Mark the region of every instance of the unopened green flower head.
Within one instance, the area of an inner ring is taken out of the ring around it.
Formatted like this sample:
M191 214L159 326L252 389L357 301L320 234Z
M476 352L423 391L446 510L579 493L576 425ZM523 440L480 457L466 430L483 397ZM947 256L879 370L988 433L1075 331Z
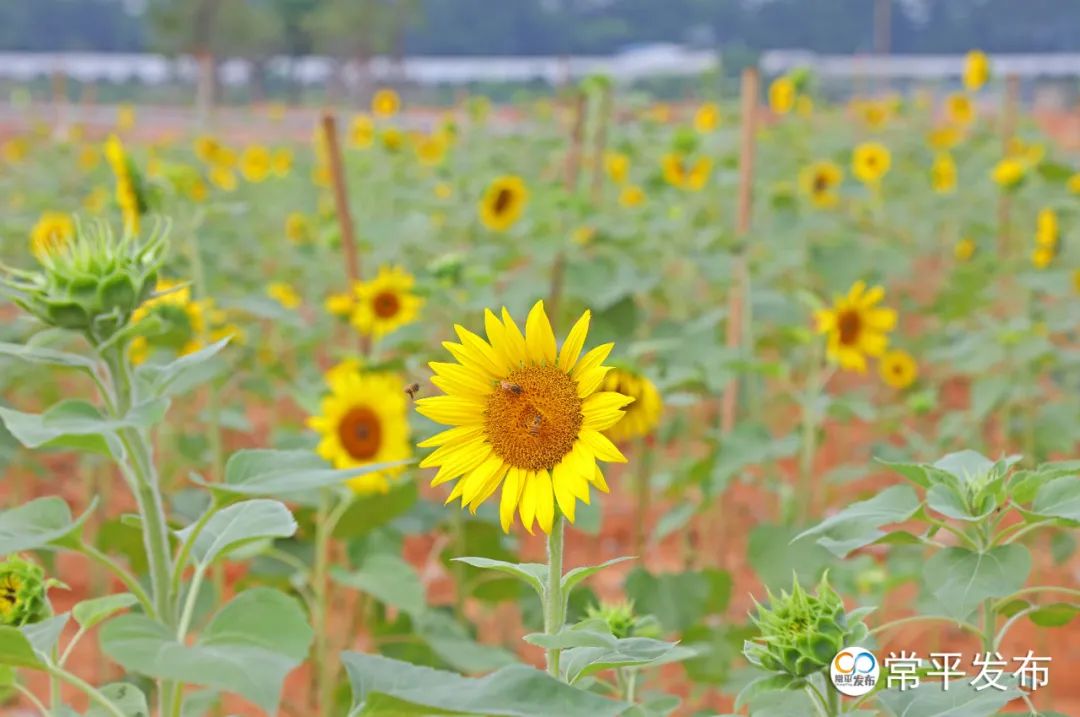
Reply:
M661 631L657 622L652 616L640 616L635 613L633 600L624 600L617 602L602 602L596 606L588 606L587 611L587 618L603 620L614 637L621 639L629 637L659 637Z
M814 595L807 593L795 578L791 593L784 591L778 596L769 591L767 605L755 603L758 613L750 617L760 631L760 642L750 643L748 657L757 660L764 669L800 677L805 677L828 668L836 653L865 637L865 627L860 623L849 625L843 602L827 581L824 575Z
M49 616L50 610L46 594L49 584L40 566L19 556L10 556L0 563L0 625L17 627L37 622Z
M78 227L75 238L54 251L38 257L40 267L36 272L4 268L0 278L0 291L10 294L14 302L50 326L82 332L95 346L103 343L128 324L134 311L153 294L167 245L163 232L156 230L148 238L140 239L128 231L118 238L104 222Z

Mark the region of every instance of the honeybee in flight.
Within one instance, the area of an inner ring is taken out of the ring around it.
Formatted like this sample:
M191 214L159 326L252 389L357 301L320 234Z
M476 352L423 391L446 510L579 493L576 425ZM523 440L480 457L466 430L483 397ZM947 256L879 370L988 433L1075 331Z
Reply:
M404 388L404 392L409 395L411 400L415 400L417 394L420 390L419 384L414 382Z

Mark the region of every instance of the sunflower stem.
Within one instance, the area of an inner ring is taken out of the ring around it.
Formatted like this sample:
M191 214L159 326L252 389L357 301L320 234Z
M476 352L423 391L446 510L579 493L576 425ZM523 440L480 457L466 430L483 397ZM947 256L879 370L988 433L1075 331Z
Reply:
M565 619L564 609L565 601L562 591L562 584L564 541L564 520L560 511L556 510L554 521L547 543L548 563L547 585L543 595L544 605L544 629L546 635L555 635L562 629ZM546 663L549 674L558 679L560 675L559 664L561 652L560 648L548 648L546 652Z

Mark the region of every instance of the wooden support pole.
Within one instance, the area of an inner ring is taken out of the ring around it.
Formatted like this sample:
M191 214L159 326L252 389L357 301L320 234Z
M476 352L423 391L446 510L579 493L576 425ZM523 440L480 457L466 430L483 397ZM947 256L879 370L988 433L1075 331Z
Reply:
M335 116L330 112L323 112L321 123L330 172L336 210L341 231L341 242L344 254L346 275L351 288L362 276L354 224L348 202L348 197L342 157Z
M1008 75L1005 79L1005 89L1002 100L1000 125L1002 157L1009 156L1016 129L1020 91L1020 81L1018 75ZM1003 259L1007 257L1011 250L1011 211L1012 199L1010 194L1005 191L1000 191L998 201L998 226L999 256Z
M592 178L591 197L594 204L599 204L602 194L604 183L604 156L606 152L609 128L612 118L612 87L606 83L600 86L600 95L592 163Z
M729 349L738 350L744 343L744 334L749 328L748 316L750 280L746 247L742 244L751 229L752 193L754 174L756 119L759 91L759 76L756 68L748 68L743 71L741 84L742 100L738 200L735 233L740 242L734 262L732 287L729 296L729 306L726 336L726 344ZM738 378L732 378L726 387L723 395L721 409L721 430L724 435L728 434L734 429L738 396Z
M587 96L584 91L576 90L574 100L574 114L571 125L569 146L566 158L564 182L567 193L571 195L577 191L581 172L585 125L587 110ZM565 272L565 251L560 249L554 259L551 271L551 281L547 312L553 323L558 324Z

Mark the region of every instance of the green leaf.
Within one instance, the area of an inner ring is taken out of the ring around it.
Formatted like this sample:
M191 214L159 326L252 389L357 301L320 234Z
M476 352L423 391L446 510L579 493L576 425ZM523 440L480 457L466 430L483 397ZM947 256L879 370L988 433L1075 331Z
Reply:
M877 693L876 699L896 717L990 717L995 714L1007 704L1020 696L1017 690L1011 687L1004 691L996 689L987 689L980 691L972 689L955 689L943 690L940 683L923 681L918 687L902 691L895 689L888 689Z
M748 560L764 584L771 589L791 588L793 572L803 585L815 582L823 568L836 562L834 556L810 537L797 539L798 529L792 526L760 524L751 529L748 550Z
M781 691L789 689L793 683L804 683L803 679L785 674L773 674L760 677L752 681L740 690L735 700L734 709L739 710L745 705L749 704L762 695L768 692Z
M0 418L11 433L23 446L30 448L56 448L86 450L105 455L118 455L120 451L113 436L118 431L125 428L146 428L161 421L168 407L168 399L159 398L134 406L128 414L120 419L107 418L92 404L79 400L67 400L59 402L41 414L31 414L0 407Z
M121 616L107 623L101 630L100 641L103 652L127 670L161 679L176 680L238 693L271 713L276 712L283 681L287 674L305 659L312 640L313 634L297 601L274 589L260 587L242 592L216 614L192 646L177 643L173 631L143 615L131 614Z
M876 457L877 462L882 464L920 486L928 489L932 482L928 476L927 466L923 464L899 462L893 462Z
M479 643L470 636L464 627L451 616L437 610L427 610L414 619L415 628L417 633L438 657L455 670L474 674L496 669L517 662L516 656L507 650Z
M192 477L196 481L215 491L244 495L295 498L296 494L342 484L348 479L396 466L403 465L405 461L372 464L350 469L340 470L329 468L323 459L311 452L302 450L286 451L257 449L239 451L231 455L226 464L224 483L210 483L198 477Z
M415 505L419 495L417 481L405 480L392 485L389 492L355 496L334 530L334 538L352 538L361 537L387 524L406 513Z
M671 534L685 526L697 511L696 505L690 502L685 502L677 505L660 517L651 537L652 543L658 543Z
M345 651L342 656L353 690L354 704L359 707L351 713L356 716L415 717L439 714L470 715L498 715L502 717L614 717L629 707L626 703L616 702L566 684L536 669L522 665L512 665L480 678L470 678L379 656Z
M225 369L224 364L211 361L231 340L227 337L207 346L200 350L180 357L164 365L146 363L138 367L135 378L146 387L147 395L158 396L168 396L182 394L213 378Z
M291 537L296 531L297 524L288 508L279 501L267 499L254 499L236 503L216 512L205 524L194 540L191 554L195 561L204 566L211 564L216 558L254 540ZM183 541L189 540L196 524L192 524L175 533Z
M115 705L127 717L150 717L150 712L145 695L138 688L131 684L122 682L109 684L100 688L100 692ZM96 704L91 703L91 707L87 710L86 717L111 717L111 713Z
M96 366L95 362L90 358L77 354L47 348L4 342L0 342L0 355L9 356L32 363L82 369L88 371L93 371Z
M991 513L995 507L992 501L988 501L988 507L979 514L974 514L965 503L964 499L955 487L943 484L934 484L927 492L927 503L928 507L945 516L958 520L973 522L981 520Z
M1032 622L1041 627L1059 627L1069 624L1080 612L1080 605L1060 602L1043 606L1029 613L1028 617Z
M493 570L515 576L524 581L540 595L544 594L548 570L546 565L535 563L516 563L479 557L456 557L454 561L461 562L474 567Z
M138 604L137 598L130 593L124 592L81 601L74 606L72 614L77 623L85 630L91 629L118 612Z
M855 550L875 542L886 534L879 529L884 525L902 522L910 518L919 509L920 501L914 490L909 485L895 485L867 500L854 503L841 511L795 537L792 542L807 538L817 538L817 543L841 559Z
M730 591L730 578L722 571L692 571L680 573L653 574L642 568L636 568L627 577L625 587L627 595L634 600L635 608L642 614L650 614L656 617L665 628L675 631L683 631L695 625L706 615L723 609Z
M589 646L575 647L563 651L561 659L563 676L572 684L583 678L605 670L620 667L642 666L663 661L670 662L667 658L674 652L678 658L685 659L697 655L695 651L684 648L679 648L676 644L644 637L631 637L620 639L615 639L612 645L604 647Z
M1019 590L1025 583L1031 568L1031 557L1029 551L1021 545L1011 544L994 547L983 554L959 547L952 547L939 551L928 560L923 571L924 584L939 601L946 615L960 619L967 618L983 600L992 597L1003 597Z
M1080 522L1080 477L1074 476L1063 476L1054 479L1040 487L1031 506L1031 511L1045 517L1056 517Z
M575 568L564 574L561 580L561 588L565 596L579 584L592 575L607 567L627 561L637 559L632 556L623 556L606 561L601 564L593 566L586 566Z
M426 593L420 577L412 566L397 556L385 553L377 553L365 558L359 570L350 572L340 568L334 569L331 574L334 579L340 583L357 589L370 595L380 601L412 615L419 615L426 607Z
M20 629L29 641L33 648L43 660L48 660L58 642L61 635L69 620L70 613L62 613L22 627Z
M2 625L0 629L0 664L5 665L38 669L44 669L44 664L39 658L27 637L17 628Z
M4 555L42 548L52 543L61 542L74 535L96 507L96 500L81 517L73 521L70 510L66 502L58 497L42 497L6 511L0 512L0 555Z

